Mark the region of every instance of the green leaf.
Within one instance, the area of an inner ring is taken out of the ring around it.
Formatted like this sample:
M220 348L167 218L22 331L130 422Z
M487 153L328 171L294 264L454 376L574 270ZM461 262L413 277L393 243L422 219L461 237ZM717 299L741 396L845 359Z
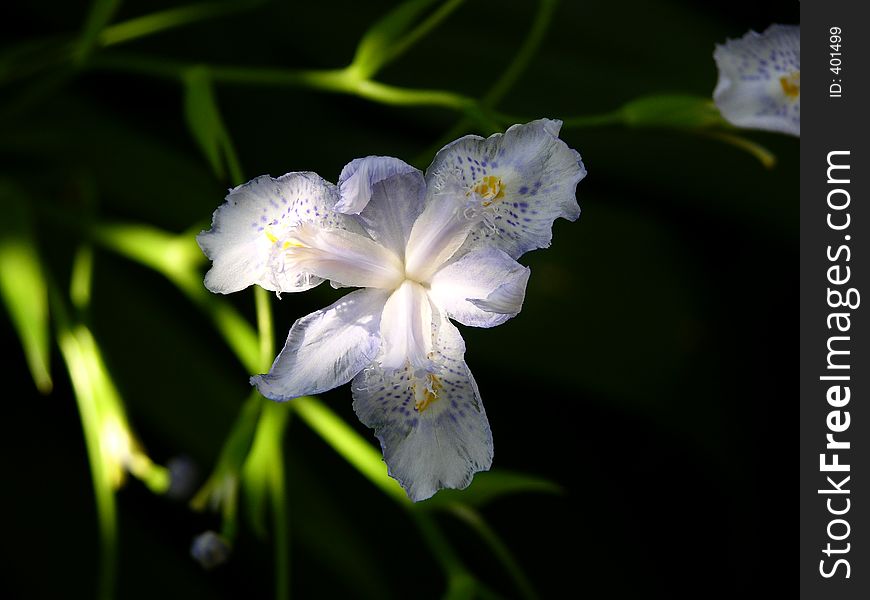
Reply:
M222 506L225 518L235 520L235 496L240 474L254 440L260 415L264 400L257 392L252 392L244 404L222 448L221 453L216 465L208 479L190 502L192 508L203 511L208 505L214 509ZM231 532L227 537L233 539Z
M647 96L636 99L624 105L621 110L624 122L628 127L652 127L696 129L724 124L720 113L711 99L707 97L668 94Z
M523 493L536 493L559 494L563 491L560 486L546 479L531 475L508 471L490 471L476 474L471 485L466 490L455 490L449 489L441 490L431 498L418 505L426 509L438 509L449 508L455 504L462 504L475 507L483 506L500 497Z
M205 258L196 243L194 235L188 233L176 235L145 224L115 223L103 223L93 227L92 234L97 242L135 261L143 264L161 273L182 287L189 286L201 287L198 272L199 266L205 262Z
M204 67L193 67L184 74L185 93L184 98L184 111L189 129L205 155L217 179L225 180L228 175L235 185L242 183L242 175L230 137L222 120L209 73Z
M4 206L4 215L0 222L0 294L23 346L28 366L37 388L45 394L53 388L50 372L48 293L43 269L38 253L25 194L11 182L0 180L0 206Z
M184 112L189 129L206 157L215 175L220 179L225 179L225 172L221 155L221 149L223 130L222 120L218 111L211 83L206 71L200 68L190 69L184 78L185 91L184 100Z
M420 14L435 2L435 0L407 0L379 19L362 37L359 43L350 69L357 72L364 78L371 76L388 58L392 45L398 41L413 25L417 20Z
M290 412L290 405L264 401L254 438L241 472L241 483L246 494L248 518L255 533L262 538L267 536L266 525L267 501L271 490L283 490L282 481L276 481L276 477L283 476L283 449L282 438ZM282 491L281 503L285 501Z
M193 301L207 312L229 345L249 372L258 372L261 368L261 355L260 342L254 329L231 305L209 293L203 285L198 266L205 262L205 258L195 241L195 236L191 231L178 235L172 234L151 226L142 224L108 224L102 223L91 228L93 239L104 247L163 274Z

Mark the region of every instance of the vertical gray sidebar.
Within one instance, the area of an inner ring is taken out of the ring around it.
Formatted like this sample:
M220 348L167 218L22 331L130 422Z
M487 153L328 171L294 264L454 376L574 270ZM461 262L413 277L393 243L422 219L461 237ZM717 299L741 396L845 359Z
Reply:
M870 25L865 2L844 0L803 0L801 10L801 93L802 115L801 147L800 412L800 576L801 599L870 599L870 438L870 331L867 314L870 309L870 262L867 251L870 240L870 151L868 124L870 117Z

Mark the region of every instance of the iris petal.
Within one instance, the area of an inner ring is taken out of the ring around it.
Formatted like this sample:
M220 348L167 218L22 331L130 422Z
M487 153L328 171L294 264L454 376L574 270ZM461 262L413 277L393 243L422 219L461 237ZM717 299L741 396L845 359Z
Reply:
M348 382L376 357L380 346L380 317L387 294L379 290L359 290L349 294L330 306L301 318L292 326L283 349L276 359L268 374L252 377L251 381L264 396L273 400L284 401L301 396L323 392Z
M231 190L224 203L214 212L212 228L199 234L196 241L213 263L205 279L205 286L213 292L227 294L257 284L271 291L288 292L304 291L321 283L322 279L309 274L281 268L283 257L275 248L287 231L305 222L319 227L365 233L352 217L333 212L333 208L338 197L335 186L311 172L294 172L275 179L267 175L256 178Z
M520 312L525 295L525 289L530 273L529 269L519 264L504 252L496 248L485 247L471 251L443 268L433 276L430 295L436 304L446 310L449 316L465 325L479 327L492 327L503 323Z
M717 46L714 55L719 71L719 79L713 94L714 100L725 119L740 127L774 131L800 136L800 26L772 25L762 34L751 31L741 38Z
M370 156L353 160L344 167L339 177L338 187L340 194L340 199L336 205L335 210L342 213L351 214L359 214L368 204L372 196L372 187L377 183L397 174L419 172L418 170L397 158L380 156Z
M373 429L381 444L390 475L403 486L412 501L427 499L441 488L463 489L469 485L475 472L489 470L493 455L492 434L476 383L464 361L464 342L455 327L444 316L437 316L438 323L433 363L434 371L427 374L414 373L411 369L386 370L377 363L362 371L353 381L354 410L364 424Z
M578 218L580 210L575 197L577 183L587 174L578 153L569 148L558 136L562 121L541 119L525 124L512 126L503 134L495 134L486 139L472 135L458 139L439 151L426 173L430 201L436 201L439 194L449 194L466 198L481 215L480 223L472 229L460 253L485 245L496 246L515 259L528 251L550 246L553 221L559 217L574 221Z
M426 187L422 172L415 169L413 171L393 175L373 184L371 199L358 217L363 226L371 237L404 260L406 247L413 225L423 210Z

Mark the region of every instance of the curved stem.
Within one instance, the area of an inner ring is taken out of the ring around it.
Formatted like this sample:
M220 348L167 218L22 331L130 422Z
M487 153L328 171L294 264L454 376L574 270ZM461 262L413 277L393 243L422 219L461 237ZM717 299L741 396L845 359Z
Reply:
M541 42L552 18L558 0L539 0L538 6L533 23L520 49L511 62L485 95L483 100L479 105L482 110L489 109L497 104L513 85L527 67ZM452 140L465 133L471 124L471 120L467 117L461 119L420 156L414 160L412 164L422 164L430 159L436 151ZM478 119L478 125L483 125L486 134L501 130L501 125L493 121L486 122Z
M487 106L493 106L500 101L526 69L537 51L550 24L558 0L540 0L532 25L520 49L507 68L486 94L482 103Z
M504 569L511 578L522 596L528 600L537 600L538 595L527 576L522 569L519 563L514 557L503 541L476 510L464 504L454 503L449 506L450 512L471 527L489 547L495 557L501 562Z
M447 0L425 20L399 40L388 50L375 69L370 75L373 76L387 65L397 59L414 45L427 35L460 6L464 3L465 0Z
M617 110L612 112L593 115L570 117L566 117L563 121L563 127L567 129L576 128L585 128L624 124L625 122L624 117L621 111Z

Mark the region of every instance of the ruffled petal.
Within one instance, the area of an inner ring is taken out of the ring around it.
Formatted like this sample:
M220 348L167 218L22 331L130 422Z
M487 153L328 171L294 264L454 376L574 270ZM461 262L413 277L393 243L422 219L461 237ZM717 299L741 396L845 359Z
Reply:
M531 271L517 262L500 249L491 247L483 247L465 254L436 273L432 280L430 295L435 304L447 312L450 317L467 326L482 327L492 327L503 323L520 312L524 298L526 285Z
M348 214L359 214L368 204L372 196L372 189L375 184L397 174L419 172L418 170L397 158L378 156L371 156L353 160L344 167L340 175L338 185L340 198L335 207L336 211Z
M414 170L393 175L372 184L370 200L358 217L363 226L371 237L403 259L405 255L405 250L412 227L423 210L425 197L425 183L422 172Z
M412 501L424 500L443 488L463 489L471 483L474 473L490 469L493 456L492 434L476 383L464 361L464 343L458 331L446 318L440 317L436 350L433 355L433 371L427 374L416 373L409 369L393 371L384 369L376 363L362 371L353 381L354 410L363 424L373 429L381 444L390 476L399 481Z
M380 320L387 293L379 290L359 290L349 294L330 306L297 320L290 330L284 347L267 374L252 377L251 381L265 397L279 401L286 401L300 396L320 393L347 383L377 356L380 346Z
M309 223L319 228L339 229L365 234L359 224L351 217L334 212L333 208L338 197L336 188L313 172L293 172L275 179L267 175L256 178L231 190L224 203L214 212L212 228L197 235L198 243L213 264L205 278L206 288L217 293L229 293L241 290L255 283L271 291L288 292L302 291L318 285L324 280L311 274L283 268L283 254L280 250L287 232L302 223Z
M587 174L578 154L558 138L561 121L541 119L525 124L512 126L503 134L495 134L486 139L472 135L456 140L439 151L426 173L430 201L437 200L439 195L449 194L466 198L482 215L481 221L470 233L461 253L483 245L491 245L501 249L515 259L528 251L549 246L552 238L552 223L558 217L576 221L580 212L576 199L576 185Z
M723 45L717 45L714 55L719 71L719 79L713 94L715 103L726 120L739 127L773 131L800 136L800 26L772 25L762 34L751 31L738 40L729 40Z

